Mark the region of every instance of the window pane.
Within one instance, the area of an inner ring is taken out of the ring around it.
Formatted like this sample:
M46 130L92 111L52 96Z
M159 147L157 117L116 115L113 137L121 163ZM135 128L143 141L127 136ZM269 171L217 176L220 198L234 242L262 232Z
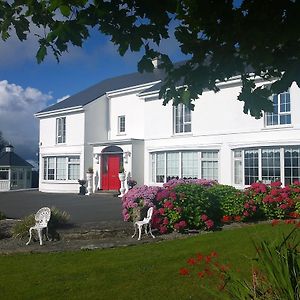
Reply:
M66 180L66 157L57 157L56 160L56 180Z
M118 124L119 122L118 127L119 133L124 133L125 131L125 116L119 116L118 119Z
M244 155L244 161L245 181L245 185L249 185L257 181L258 179L258 150L245 150Z
M300 148L286 148L284 152L285 173L285 185L290 184L297 180L300 180Z
M198 178L198 152L182 152L182 177L185 178Z
M150 154L151 171L151 181L154 182L155 182L155 154Z
M167 153L167 180L171 179L175 177L179 177L179 153L177 152L169 152L171 153Z
M202 160L201 171L202 177L203 179L207 179L218 180L218 152L214 151L209 151L205 152L202 152Z
M262 152L262 180L267 183L271 181L271 182L275 181L280 180L280 150L279 148L277 149L263 149Z
M174 129L175 127L175 133L191 132L191 112L189 108L182 104L180 104L176 107L175 105L174 110L174 120L175 124Z
M165 182L165 154L163 153L157 153L156 156L156 182Z
M8 180L9 176L9 172L8 169L4 168L0 169L0 180Z
M50 180L54 180L55 168L55 158L53 157L49 157L48 160L48 178L46 179Z

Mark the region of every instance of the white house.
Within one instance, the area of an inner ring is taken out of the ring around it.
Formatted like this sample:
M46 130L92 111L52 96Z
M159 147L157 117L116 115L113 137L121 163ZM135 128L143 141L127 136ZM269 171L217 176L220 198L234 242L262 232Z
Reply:
M0 191L7 191L11 190L31 188L32 182L32 170L33 166L19 156L14 152L14 147L10 145L4 147L0 155Z
M258 180L268 182L280 179L285 185L300 178L300 88L294 83L286 93L273 96L274 113L268 113L259 120L243 113L243 103L236 100L241 88L239 76L219 85L220 92L216 93L207 91L197 100L195 110L191 111L182 105L174 108L171 103L163 107L162 100L157 97L163 73L157 68L153 73L135 73L106 80L83 91L36 114L40 121L40 190L46 192L78 192L78 179L85 178L85 173L90 166L94 168L94 189L115 190L121 186L118 177L119 167L123 166L129 176L136 180L138 184L159 185L174 177L215 179L222 183L242 188Z

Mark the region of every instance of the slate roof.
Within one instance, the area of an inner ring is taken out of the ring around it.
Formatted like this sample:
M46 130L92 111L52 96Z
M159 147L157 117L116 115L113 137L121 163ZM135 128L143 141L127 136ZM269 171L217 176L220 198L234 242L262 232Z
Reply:
M138 72L120 76L105 80L90 87L60 102L48 107L38 113L52 112L51 111L74 107L79 106L83 106L93 101L108 92L121 89L135 86L143 84L150 83L155 81L162 80L165 76L163 71L159 69L155 69L152 73L140 73Z
M0 166L16 166L29 167L33 168L33 166L26 161L15 153L13 152L4 152L0 153Z

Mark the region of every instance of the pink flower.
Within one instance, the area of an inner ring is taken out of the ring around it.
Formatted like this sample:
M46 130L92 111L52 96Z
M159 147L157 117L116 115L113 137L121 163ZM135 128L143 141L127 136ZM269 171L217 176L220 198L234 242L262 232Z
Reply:
M165 211L164 208L161 208L158 210L161 215L164 215Z
M206 221L208 220L208 216L204 214L201 216L201 220L205 222Z
M168 231L166 226L161 226L159 230L161 234L164 234L168 232L166 231Z
M168 225L169 223L169 222L168 218L165 217L163 221L164 226L165 225Z
M283 184L279 181L274 181L276 182L271 182L270 186L273 187L279 187Z
M245 212L244 210L243 215L247 217L249 216L249 213L246 211Z
M214 222L212 220L209 220L205 221L205 223L208 229L210 229L214 226Z

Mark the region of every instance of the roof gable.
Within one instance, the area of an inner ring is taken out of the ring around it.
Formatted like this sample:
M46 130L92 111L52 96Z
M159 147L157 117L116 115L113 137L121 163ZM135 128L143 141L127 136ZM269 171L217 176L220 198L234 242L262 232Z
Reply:
M161 80L164 78L164 73L161 69L156 69L152 72L142 73L137 72L105 80L86 89L64 100L46 108L38 113L44 113L53 111L63 109L79 106L83 106L91 102L104 95L105 93L113 91L153 82Z
M33 168L33 166L26 161L15 153L13 152L4 152L0 154L0 166L18 166L29 167Z

